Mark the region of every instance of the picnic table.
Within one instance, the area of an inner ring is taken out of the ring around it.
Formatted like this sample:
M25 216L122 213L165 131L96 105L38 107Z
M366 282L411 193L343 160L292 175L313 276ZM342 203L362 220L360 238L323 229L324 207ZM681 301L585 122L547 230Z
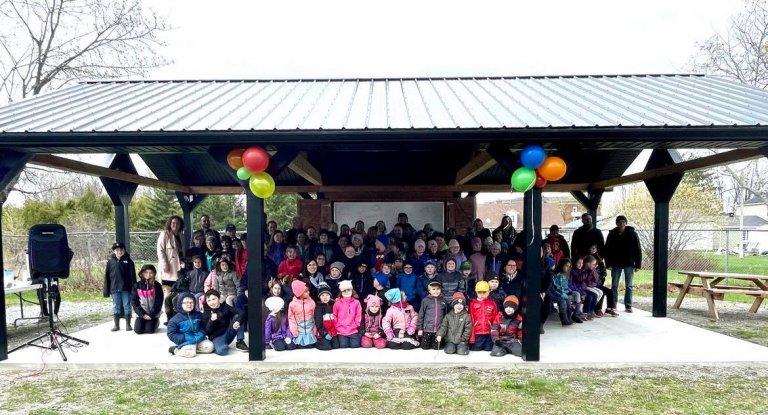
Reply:
M677 286L680 290L673 308L679 308L687 293L691 293L703 295L707 301L710 319L719 320L719 316L714 300L722 300L725 294L743 294L756 297L749 311L753 314L757 312L764 298L768 297L768 276L761 275L715 272L687 271L679 271L679 274L688 276L684 283L669 283L670 286ZM753 285L727 285L728 280L747 281ZM701 283L693 283L694 279L698 279Z
M20 285L5 289L5 294L15 294L19 298L20 306L20 311L21 317L14 320L13 326L16 327L19 320L39 320L39 316L37 317L24 317L24 302L36 305L40 304L33 301L24 299L22 295L23 292L36 290L42 287L42 284L28 284L26 285Z

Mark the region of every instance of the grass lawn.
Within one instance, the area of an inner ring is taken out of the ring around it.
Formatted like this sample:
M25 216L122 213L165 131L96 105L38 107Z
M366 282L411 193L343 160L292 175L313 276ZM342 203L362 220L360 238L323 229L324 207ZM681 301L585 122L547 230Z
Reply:
M225 413L368 413L373 414L470 413L529 414L534 413L571 414L596 412L592 403L599 402L601 408L614 408L624 414L686 414L757 413L765 410L768 399L768 370L729 369L723 373L695 368L524 370L507 371L467 368L437 369L319 369L261 370L257 368L222 371L174 370L155 371L127 370L82 371L8 372L0 389L0 412L41 414L72 412L94 414L162 413L166 414L219 413L226 407ZM718 391L714 393L699 393L703 390Z

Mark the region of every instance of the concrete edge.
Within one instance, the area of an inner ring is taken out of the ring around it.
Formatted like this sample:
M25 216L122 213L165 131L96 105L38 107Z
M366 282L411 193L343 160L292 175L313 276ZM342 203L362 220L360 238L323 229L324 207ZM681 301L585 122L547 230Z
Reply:
M168 370L194 369L207 371L241 369L288 370L303 369L372 369L369 363L330 363L308 362L240 362L202 363L185 362L173 363L134 363L126 364L114 363L110 364L98 363L73 363L57 362L36 364L26 363L0 363L0 373L4 371L35 371L54 370L59 371L76 370L149 370L153 369ZM768 361L735 361L706 363L696 362L678 362L674 363L664 362L653 363L643 362L620 362L598 363L593 362L577 363L508 362L492 363L479 362L423 363L377 363L375 369L406 369L410 368L427 369L466 368L516 370L561 370L584 369L620 369L624 368L649 369L671 369L679 367L696 368L735 368L768 369Z

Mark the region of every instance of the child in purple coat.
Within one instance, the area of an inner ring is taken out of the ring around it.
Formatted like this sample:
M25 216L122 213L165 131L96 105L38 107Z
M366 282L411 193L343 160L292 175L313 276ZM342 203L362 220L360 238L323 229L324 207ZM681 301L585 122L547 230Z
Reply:
M294 350L295 346L289 326L287 316L283 313L284 301L281 297L269 297L265 302L265 306L269 309L269 314L265 322L265 347L268 349L272 348L276 351Z

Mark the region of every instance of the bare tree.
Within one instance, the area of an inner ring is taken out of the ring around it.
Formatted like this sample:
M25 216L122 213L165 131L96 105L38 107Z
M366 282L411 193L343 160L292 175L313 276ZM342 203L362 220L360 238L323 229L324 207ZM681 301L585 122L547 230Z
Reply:
M108 78L145 75L149 70L168 63L157 53L157 48L163 44L158 35L169 28L163 20L150 10L143 9L141 0L0 0L0 89L9 102L32 95L36 95L47 88L56 88L73 81L89 78Z
M768 7L765 0L745 0L743 10L731 18L729 28L723 33L717 33L698 45L698 53L693 60L694 71L717 75L746 84L765 89L768 85ZM724 203L728 211L734 212L740 201L752 195L759 197L768 206L768 164L763 160L754 160L749 162L739 163L720 168L720 173L729 179L730 183L724 183Z

